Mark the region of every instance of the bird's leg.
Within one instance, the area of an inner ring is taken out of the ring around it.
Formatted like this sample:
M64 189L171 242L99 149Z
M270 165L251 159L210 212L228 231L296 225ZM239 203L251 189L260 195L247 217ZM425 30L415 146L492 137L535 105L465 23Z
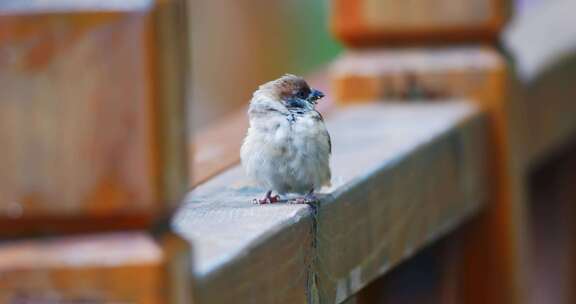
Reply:
M268 190L270 191L267 191L265 197L262 199L254 199L254 202L258 204L268 204L277 203L279 200L279 195L272 196L272 190Z
M270 201L270 203L276 203L280 201L280 196L278 194L274 196L271 196L272 191L267 192L270 194L268 197Z
M314 189L311 189L307 194L305 197L305 200L308 202L306 203L310 203L318 201L318 199L314 193Z
M298 198L292 201L291 203L296 204L308 204L313 203L318 201L318 199L314 193L314 189L311 189L304 197Z

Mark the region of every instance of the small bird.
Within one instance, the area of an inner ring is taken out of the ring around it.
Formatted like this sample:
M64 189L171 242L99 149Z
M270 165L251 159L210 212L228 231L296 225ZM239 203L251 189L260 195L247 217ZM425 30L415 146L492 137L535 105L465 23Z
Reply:
M248 112L249 120L249 128L241 149L241 158L242 164L248 176L267 191L263 199L255 199L255 203L266 204L275 203L281 201L279 195L272 196L273 191L283 195L287 193L303 194L303 197L290 201L292 203L310 203L317 200L313 191L330 185L331 173L329 163L331 151L331 140L321 115L315 108L318 100L325 96L322 92L310 88L304 79L298 76L287 74L277 79L263 84L254 93L250 103Z

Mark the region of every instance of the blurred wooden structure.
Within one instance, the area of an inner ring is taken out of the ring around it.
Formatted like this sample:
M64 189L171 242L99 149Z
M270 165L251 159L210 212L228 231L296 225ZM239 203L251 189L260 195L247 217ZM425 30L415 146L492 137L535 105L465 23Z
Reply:
M4 1L0 3L0 139L3 151L0 165L0 303L191 303L192 262L190 245L172 233L165 223L183 197L188 187L188 137L185 112L188 63L186 15L183 1L73 1L58 0L54 1Z
M333 0L332 5L331 27L334 33L342 42L354 47L367 46L380 46L392 44L412 44L431 43L435 44L480 41L493 43L497 41L499 34L508 18L510 2L505 0L426 0L404 1L354 0Z
M123 232L97 235L53 238L25 241L0 245L0 302L5 303L169 303L185 304L191 303L190 280L191 258L188 252L188 245L172 235L163 236L159 242L144 232Z
M389 101L408 100L412 101L427 100L445 100L449 98L461 98L466 97L479 100L504 99L504 92L500 87L506 72L506 62L495 49L488 46L454 46L454 47L353 49L348 51L337 60L332 67L331 74L334 98L340 104L371 102L378 100Z
M532 208L532 217L525 217L526 179L533 169L574 138L576 105L569 98L546 106L541 103L552 91L536 88L520 96L508 62L494 43L507 17L507 0L443 0L404 2L334 0L333 30L347 45L379 47L351 49L337 61L335 69L321 75L321 87L331 77L337 102L325 119L334 141L333 182L318 204L258 206L249 203L261 191L248 183L240 167L233 167L245 124L242 112L201 133L201 146L196 146L200 165L192 185L197 186L173 213L188 186L183 105L186 97L186 32L181 1L77 2L61 1L0 2L0 55L0 98L0 144L7 147L0 168L0 303L68 302L217 303L524 303L527 297L527 226L542 227L534 214L543 209ZM564 186L557 196L559 212L571 213L572 188ZM552 182L574 180L573 164L559 169ZM546 86L562 93L572 90L571 83L556 80ZM569 277L574 261L564 269ZM558 227L573 229L573 222Z
M186 65L185 33L173 29L183 28L182 9L170 1L159 1L157 5L145 0L122 3L115 1L86 1L73 4L66 1L11 1L0 3L0 100L0 139L3 149L0 165L0 236L10 236L43 233L87 231L97 229L144 228L173 210L187 188L185 101L185 79L182 73Z
M490 180L488 203L484 211L460 233L462 254L459 265L447 260L446 264L461 271L460 285L451 292L458 294L457 303L523 303L522 296L525 246L523 236L525 232L523 173L520 163L513 157L518 151L514 141L520 136L514 116L519 108L510 92L511 81L506 62L493 47L507 17L508 1L436 1L417 3L412 2L336 1L332 19L336 34L347 43L356 46L394 44L396 48L388 49L352 50L337 62L333 73L335 93L340 103L361 102L380 100L434 101L464 96L477 103L488 113L489 129L488 153ZM474 43L479 45L470 47L446 46L458 42ZM398 48L401 44L412 48ZM429 48L439 43L442 47Z
M486 189L484 151L486 147L485 118L477 107L468 103L455 101L451 103L411 105L371 104L351 109L335 109L326 120L333 139L333 185L315 208L304 205L283 204L264 206L250 204L251 199L260 195L261 190L250 185L240 167L236 166L200 185L190 193L175 217L173 224L176 233L193 244L195 249L196 287L195 294L199 303L340 303L392 268L398 265L460 225L481 210ZM420 124L406 123L408 117L419 120Z

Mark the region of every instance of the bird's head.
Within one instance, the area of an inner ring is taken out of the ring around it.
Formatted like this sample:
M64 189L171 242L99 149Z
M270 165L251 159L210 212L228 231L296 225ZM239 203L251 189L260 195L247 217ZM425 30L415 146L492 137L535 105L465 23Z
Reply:
M273 81L271 81L260 86L258 92L275 101L281 104L288 109L313 109L318 100L325 96L323 93L315 89L311 89L304 79L301 77L289 74L287 74Z

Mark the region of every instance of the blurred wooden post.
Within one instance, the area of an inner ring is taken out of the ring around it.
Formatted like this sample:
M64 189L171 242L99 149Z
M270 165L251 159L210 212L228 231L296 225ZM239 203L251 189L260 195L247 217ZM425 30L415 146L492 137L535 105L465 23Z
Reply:
M524 296L525 281L528 274L526 254L529 248L526 243L525 186L525 168L521 167L522 152L516 142L520 135L517 128L518 100L510 93L513 80L507 69L494 89L504 93L501 98L481 99L475 100L488 112L491 149L487 150L490 161L490 180L492 187L488 207L480 217L473 219L469 228L463 231L464 261L463 295L466 303L524 303Z
M476 100L484 100L505 99L505 93L502 82L505 78L507 71L506 63L502 56L493 47L481 45L479 46L464 46L425 48L403 48L355 49L349 50L335 62L332 68L333 97L339 104L347 104L380 101L436 101L454 98L468 98Z
M491 192L487 194L488 207L460 232L462 254L459 268L461 272L458 295L460 303L523 303L522 293L525 262L524 217L524 175L516 144L518 138L516 120L518 108L511 93L511 78L507 62L495 47L500 32L509 15L509 0L445 0L421 1L333 0L332 28L336 35L345 43L356 48L349 51L335 64L332 77L335 97L340 104L381 101L434 101L463 96L470 97L486 110L489 117L491 150L487 151L490 162ZM455 43L468 43L464 47Z
M421 251L409 260L402 264L358 294L359 303L382 304L406 303L431 304L454 304L461 303L461 298L459 293L461 276L460 269L460 242L451 234Z
M145 304L168 303L186 304L191 303L192 293L191 277L192 271L188 245L171 234L155 240L146 233L138 232L131 232L72 237L53 238L3 243L0 247L0 302L5 303L134 303Z
M493 43L497 41L499 33L508 18L510 2L505 0L423 0L399 1L362 0L358 1L348 0L332 0L332 9L331 28L335 35L343 42L352 47L379 46L394 44L403 45L413 45L482 42Z
M178 203L188 187L185 96L186 44L182 1L138 1L5 1L0 4L0 141L2 148L0 163L0 236L14 236L54 233L96 231L131 228L144 228L170 213Z
M162 226L183 197L188 187L186 104L187 37L184 1L177 0L93 1L8 1L0 2L0 143L3 152L0 161L0 238L4 239L0 246L0 303L192 303L191 246ZM33 236L24 240L5 240Z

